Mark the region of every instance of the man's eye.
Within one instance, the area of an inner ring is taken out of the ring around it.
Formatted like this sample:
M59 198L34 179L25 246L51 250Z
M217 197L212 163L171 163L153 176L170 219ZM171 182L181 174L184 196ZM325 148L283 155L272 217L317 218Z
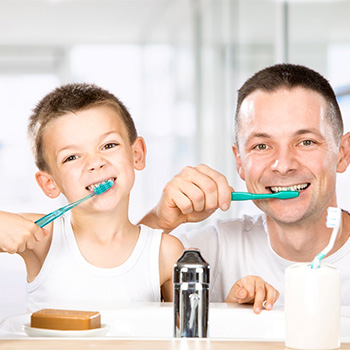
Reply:
M119 144L115 143L110 143L106 144L106 145L101 148L103 149L110 149L115 147Z
M63 163L64 163L75 160L76 159L78 159L78 156L76 155L70 155L72 156L68 156L68 157L64 159Z
M312 146L310 145L314 144L314 142L310 140L303 140L302 143L304 146Z
M265 144L259 144L254 147L254 148L258 150L266 150L267 149L267 145Z

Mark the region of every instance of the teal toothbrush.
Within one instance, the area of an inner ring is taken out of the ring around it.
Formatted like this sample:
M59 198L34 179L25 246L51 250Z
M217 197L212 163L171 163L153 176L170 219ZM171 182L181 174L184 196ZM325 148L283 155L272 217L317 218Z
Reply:
M52 221L86 200L96 195L99 195L105 192L112 187L114 181L110 180L101 183L95 187L93 192L79 200L75 202L69 204L52 212L48 214L36 221L35 222L38 226L43 227L50 223Z
M333 247L338 234L338 231L341 225L342 216L341 209L334 207L329 207L327 210L328 215L327 216L326 226L329 228L333 228L332 234L329 242L327 246L318 254L316 256L312 262L311 264L311 268L314 269L320 268L321 260L330 252Z
M258 194L246 192L232 192L231 195L231 200L234 201L252 200L261 199L277 198L278 199L287 199L294 198L299 196L299 192L297 191L279 191L281 192L272 193L268 193Z

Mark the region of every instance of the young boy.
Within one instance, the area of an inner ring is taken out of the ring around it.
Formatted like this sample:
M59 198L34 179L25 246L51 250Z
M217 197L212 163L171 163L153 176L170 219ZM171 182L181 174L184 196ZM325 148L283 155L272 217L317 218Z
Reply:
M39 170L36 174L37 183L48 197L55 198L61 193L71 202L81 199L93 191L94 186L111 179L114 183L109 190L84 202L42 229L34 223L44 214L27 214L19 215L1 212L0 251L19 254L24 259L28 277L27 300L28 309L32 311L46 307L92 309L112 308L118 304L129 301L160 301L162 295L165 301L171 301L173 296L172 272L174 264L184 249L179 239L143 225L137 226L130 222L128 216L129 197L135 178L134 170L142 170L145 166L146 145L143 139L138 136L132 119L126 108L114 95L94 85L84 84L67 84L56 89L40 101L30 119L29 136L36 164Z

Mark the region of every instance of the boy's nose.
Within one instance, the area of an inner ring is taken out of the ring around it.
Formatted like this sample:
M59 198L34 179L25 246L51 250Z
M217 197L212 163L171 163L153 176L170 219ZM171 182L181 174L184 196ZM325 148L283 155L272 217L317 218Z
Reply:
M88 165L88 170L91 171L95 171L103 168L106 166L106 162L105 161L102 157L96 156L92 158L90 158Z

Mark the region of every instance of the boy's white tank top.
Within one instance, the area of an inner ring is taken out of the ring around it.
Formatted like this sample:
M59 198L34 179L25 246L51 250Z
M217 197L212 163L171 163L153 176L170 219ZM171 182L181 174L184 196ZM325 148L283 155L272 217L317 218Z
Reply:
M64 308L86 310L93 310L110 309L122 304L130 302L160 301L159 260L159 251L162 234L162 230L155 230L143 225L141 227L139 238L129 258L122 265L112 268L99 268L86 261L80 252L70 223L70 214L66 213L54 222L53 234L50 249L40 272L34 281L27 284L27 307L29 312L45 308Z

